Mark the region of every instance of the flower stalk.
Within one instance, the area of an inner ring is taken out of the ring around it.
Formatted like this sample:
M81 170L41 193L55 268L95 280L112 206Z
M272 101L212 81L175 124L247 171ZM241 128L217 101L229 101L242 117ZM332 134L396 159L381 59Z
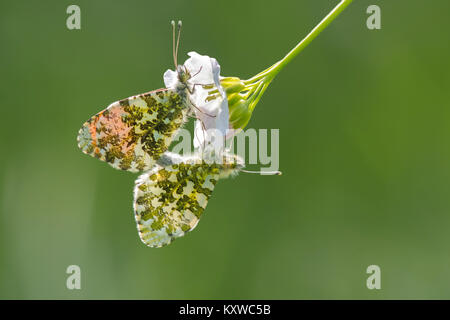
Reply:
M221 78L220 82L226 92L228 101L230 116L229 115L230 126L234 129L243 129L248 123L251 117L253 110L267 88L276 75L319 35L353 0L341 0L339 4L301 41L282 59L270 67L247 80L242 80L236 77L231 77Z

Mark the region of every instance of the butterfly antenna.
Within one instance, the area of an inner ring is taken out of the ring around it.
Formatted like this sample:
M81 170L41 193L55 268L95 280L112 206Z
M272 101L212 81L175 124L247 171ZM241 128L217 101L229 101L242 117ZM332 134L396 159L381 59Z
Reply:
M282 175L282 172L280 171L250 171L242 169L239 171L246 173L250 173L264 175Z
M178 33L176 47L175 54L176 60L178 56L178 51L180 39L181 32L182 22L180 19L178 22Z
M177 60L175 44L175 22L173 19L171 22L173 34L173 56L175 68L177 68Z

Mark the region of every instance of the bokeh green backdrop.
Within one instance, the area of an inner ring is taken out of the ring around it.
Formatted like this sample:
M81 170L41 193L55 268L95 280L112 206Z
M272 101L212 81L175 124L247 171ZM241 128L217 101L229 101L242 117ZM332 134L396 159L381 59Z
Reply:
M280 167L284 176L244 175L220 182L196 231L162 249L147 248L139 241L132 211L132 189L136 175L113 170L107 165L80 153L75 142L78 129L87 118L115 100L163 86L162 73L172 67L170 19L182 19L184 24L179 61L184 61L187 52L192 50L218 58L224 75L250 77L284 56L338 1L179 1L5 1L0 3L0 73L1 112L0 139L0 298L91 298L206 299L210 298L257 299L309 299L450 298L450 172L449 47L448 1L356 1L276 78L258 105L249 128L280 128ZM381 5L383 29L373 31L366 29L366 8L371 4ZM66 268L73 263L82 267L82 290L66 290ZM382 267L382 290L366 289L366 267L374 263ZM66 30L67 6L74 3L81 7L82 30Z

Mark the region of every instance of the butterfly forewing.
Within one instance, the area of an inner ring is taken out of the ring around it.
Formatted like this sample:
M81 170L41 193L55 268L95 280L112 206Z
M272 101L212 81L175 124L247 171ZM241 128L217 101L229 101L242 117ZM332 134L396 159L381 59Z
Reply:
M78 144L83 152L108 163L115 168L134 172L150 170L162 154L167 150L177 131L186 120L187 110L185 100L176 91L165 89L158 90L135 96L112 103L109 107L89 119L80 129L78 137Z
M142 241L150 247L160 247L171 243L175 238L180 237L195 228L205 208L215 186L219 178L220 170L218 166L213 164L207 164L201 160L194 162L185 162L164 166L156 165L151 171L140 176L136 181L134 196L134 210L139 234Z

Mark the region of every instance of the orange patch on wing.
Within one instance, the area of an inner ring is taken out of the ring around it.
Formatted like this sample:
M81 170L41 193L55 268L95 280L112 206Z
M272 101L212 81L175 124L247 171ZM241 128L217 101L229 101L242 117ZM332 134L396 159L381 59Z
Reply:
M88 126L91 137L91 141L92 145L94 148L94 152L95 154L99 154L100 152L99 148L97 146L97 136L96 127L98 120L97 116Z

